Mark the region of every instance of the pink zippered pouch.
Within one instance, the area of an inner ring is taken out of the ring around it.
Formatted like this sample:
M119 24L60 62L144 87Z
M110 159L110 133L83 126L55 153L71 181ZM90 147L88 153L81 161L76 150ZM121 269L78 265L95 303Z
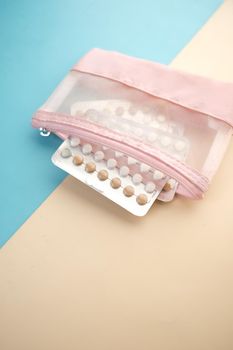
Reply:
M115 52L93 49L88 53L75 65L46 102L33 116L32 125L36 128L43 128L55 133L64 139L71 135L76 135L94 143L100 144L131 156L148 165L163 172L178 182L177 192L183 196L195 199L202 198L207 189L212 178L218 168L231 137L233 124L233 84L216 81L175 70L167 66L128 56Z

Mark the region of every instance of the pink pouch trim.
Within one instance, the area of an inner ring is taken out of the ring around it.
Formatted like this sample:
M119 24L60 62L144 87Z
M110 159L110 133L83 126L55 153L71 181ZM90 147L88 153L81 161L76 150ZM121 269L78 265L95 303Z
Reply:
M149 146L132 138L126 138L120 134L88 121L79 116L72 117L72 116L60 113L49 112L44 110L37 111L32 120L32 126L36 128L42 127L53 132L69 135L76 135L90 140L90 142L102 144L110 148L119 150L136 158L142 162L144 162L157 169L160 170L174 178L180 183L187 198L199 199L203 197L203 193L208 189L209 180L204 176L194 169L158 149L153 149Z
M99 49L93 49L82 58L71 70L92 74L114 80L145 92L149 94L201 113L206 114L223 121L233 127L233 84L231 83L217 81L172 69L168 66L132 57L115 52L107 51Z

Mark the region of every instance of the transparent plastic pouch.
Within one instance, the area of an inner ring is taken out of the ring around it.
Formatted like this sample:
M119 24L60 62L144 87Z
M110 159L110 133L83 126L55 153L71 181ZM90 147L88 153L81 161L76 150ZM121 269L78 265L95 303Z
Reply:
M119 53L93 49L73 67L48 100L33 116L32 125L36 128L42 128L56 133L64 139L71 135L80 137L93 143L100 144L128 155L164 173L177 182L176 191L183 196L195 199L202 198L207 189L212 178L219 166L232 134L233 118L233 84L214 81L174 70L164 65L127 56Z

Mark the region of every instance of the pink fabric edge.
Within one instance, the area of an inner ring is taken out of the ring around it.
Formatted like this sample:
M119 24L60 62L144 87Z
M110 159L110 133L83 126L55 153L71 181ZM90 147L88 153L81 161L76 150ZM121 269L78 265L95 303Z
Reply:
M233 83L216 81L211 79L175 70L165 65L132 57L116 52L99 49L93 49L85 55L72 69L80 72L92 74L114 80L145 92L149 94L166 100L192 110L209 115L215 118L223 121L233 127Z
M93 125L88 122L82 120L77 117L72 117L68 115L59 113L49 112L45 110L41 109L34 114L32 121L32 126L36 128L43 127L51 131L55 132L58 136L62 138L66 138L67 132L63 132L66 128L66 123L68 122L75 126L82 124L82 123L87 124L88 130ZM168 165L174 162L176 169L180 169L184 173L188 174L188 178L192 180L196 185L200 186L195 196L191 196L189 192L182 186L183 189L182 194L188 198L199 199L203 197L203 193L207 190L209 182L208 179L196 170L183 163L169 155L164 154L163 152L159 151L161 155L161 159ZM48 125L54 122L63 123L60 131L56 124L56 129L48 127ZM94 129L97 130L102 129L101 134L104 138L105 131L99 126L94 126ZM108 137L108 139L111 139L109 146L111 147L110 143L115 141L113 139ZM168 158L169 161L164 160L163 157ZM147 163L147 159L142 159L145 163ZM115 137L118 136L114 134ZM110 136L113 137L113 135ZM134 156L137 157L137 155Z

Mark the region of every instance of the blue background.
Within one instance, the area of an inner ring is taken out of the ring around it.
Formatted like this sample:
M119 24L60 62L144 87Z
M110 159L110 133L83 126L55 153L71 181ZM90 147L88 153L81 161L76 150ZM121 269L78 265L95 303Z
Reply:
M50 158L61 141L53 135L48 138L41 138L38 132L30 127L31 115L48 97L73 64L91 48L98 47L120 51L132 55L165 63L169 63L203 25L222 2L218 0L146 0L142 1L132 0L105 1L97 0L45 0L38 1L22 0L0 0L0 65L1 121L2 125L1 132L0 211L0 246L4 244L9 238L58 185L66 175L51 164Z

